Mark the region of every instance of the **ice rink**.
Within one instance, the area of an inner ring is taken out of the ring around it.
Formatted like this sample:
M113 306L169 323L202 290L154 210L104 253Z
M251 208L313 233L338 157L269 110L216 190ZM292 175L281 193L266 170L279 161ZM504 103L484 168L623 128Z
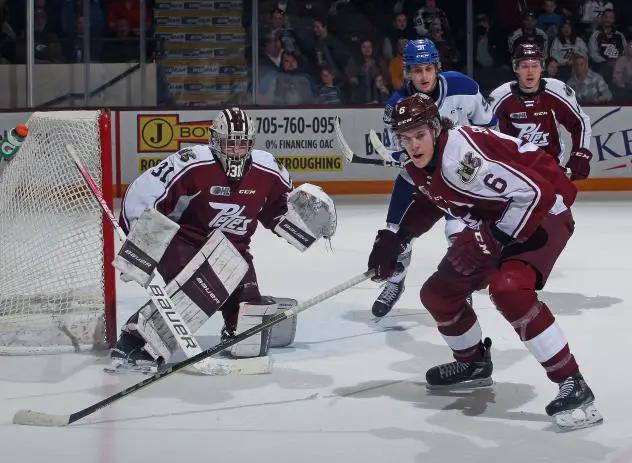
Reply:
M187 462L248 463L439 463L632 462L632 378L628 337L632 335L632 194L593 193L581 195L574 209L577 230L541 295L558 318L606 422L601 426L569 433L558 433L544 412L544 407L558 392L500 314L495 311L485 291L474 295L474 302L485 335L493 338L494 387L467 392L435 394L427 393L423 379L427 368L453 359L419 300L419 287L436 266L446 249L442 223L416 242L406 292L393 312L376 324L369 309L380 288L368 281L300 314L297 337L293 347L271 350L276 364L271 375L210 377L179 373L65 428L20 427L10 422L15 411L22 408L65 414L75 412L142 379L139 375L111 376L101 370L107 359L85 354L0 358L0 463L183 463ZM383 226L388 197L337 197L339 224L332 251L321 242L303 255L261 226L254 238L252 248L262 293L304 300L364 271L376 230ZM118 322L123 322L145 299L143 290L129 282L118 286ZM202 331L201 343L206 346L217 342L222 318L216 315Z

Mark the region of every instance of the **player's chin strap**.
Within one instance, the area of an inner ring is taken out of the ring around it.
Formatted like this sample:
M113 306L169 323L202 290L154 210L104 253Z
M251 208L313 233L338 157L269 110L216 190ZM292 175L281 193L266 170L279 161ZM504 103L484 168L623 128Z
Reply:
M304 251L320 238L330 239L335 233L337 225L337 215L333 200L319 187L308 183L304 183L289 193L287 199L288 211L279 221L273 231L301 251Z

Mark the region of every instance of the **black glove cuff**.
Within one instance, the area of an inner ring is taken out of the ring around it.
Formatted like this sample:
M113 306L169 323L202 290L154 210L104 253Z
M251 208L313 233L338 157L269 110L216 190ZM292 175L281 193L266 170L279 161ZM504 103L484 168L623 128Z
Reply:
M402 227L400 227L396 234L397 237L405 244L409 244L414 236L413 235L413 234L406 229Z

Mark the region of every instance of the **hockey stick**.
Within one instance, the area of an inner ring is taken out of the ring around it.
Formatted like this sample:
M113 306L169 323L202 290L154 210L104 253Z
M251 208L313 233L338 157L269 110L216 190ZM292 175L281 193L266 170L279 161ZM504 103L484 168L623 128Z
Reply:
M369 132L369 139L374 149L381 158L385 161L393 160L390 154L375 131L372 128Z
M353 152L347 143L342 132L339 121L339 118L336 118L334 124L334 129L335 136L339 149L348 161L352 163L358 164L375 165L385 167L403 167L400 162L390 159L390 155L387 159L376 159L361 157L353 153ZM385 149L383 145L379 144Z
M68 415L49 414L30 410L19 410L13 417L13 424L37 426L65 426L77 421L123 398L149 386L180 370L218 353L252 336L285 320L296 316L301 312L350 288L372 277L374 272L370 270L354 277L283 312L279 312L269 319L261 323L198 354L179 363L174 364L146 379L86 408Z
M202 349L187 325L176 309L165 289L165 283L158 271L154 270L152 280L145 289L155 307L157 308L165 323L177 341L178 345L189 359L201 353ZM214 359L207 359L203 362L192 366L201 373L209 375L256 374L268 373L272 368L270 356L236 360L231 362L221 362ZM108 218L121 241L125 241L127 237L109 208L100 190L79 158L75 149L71 144L67 144L66 149L101 208Z

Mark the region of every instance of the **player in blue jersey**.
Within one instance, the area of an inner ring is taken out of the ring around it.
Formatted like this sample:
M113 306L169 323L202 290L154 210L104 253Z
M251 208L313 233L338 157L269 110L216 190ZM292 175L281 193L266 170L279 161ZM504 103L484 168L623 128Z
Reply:
M464 74L452 71L442 72L439 54L433 42L427 39L409 41L403 55L405 84L391 96L385 108L383 142L395 160L405 161L399 157L406 157L395 143L391 130L391 113L399 100L417 93L424 93L433 99L439 110L440 115L450 119L457 125L475 125L495 128L497 121L488 102L482 95L476 82ZM404 282L411 255L412 247L410 243L407 248L398 258L405 270L386 281L384 288L372 307L373 314L378 317L386 315L400 298L404 290ZM415 188L405 169L401 169L394 185L387 215L387 228L397 232L401 218L411 202ZM445 232L449 243L458 232L462 231L465 226L462 222L447 216Z

